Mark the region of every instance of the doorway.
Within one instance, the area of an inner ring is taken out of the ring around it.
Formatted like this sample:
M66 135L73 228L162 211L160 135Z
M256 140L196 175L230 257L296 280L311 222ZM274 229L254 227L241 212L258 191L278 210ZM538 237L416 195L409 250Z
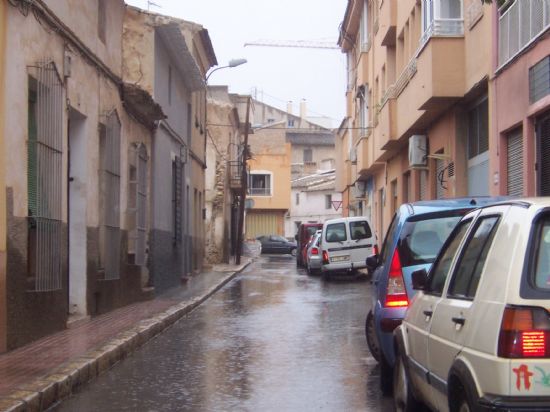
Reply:
M86 132L85 128L86 122L86 117L71 108L69 115L69 155L68 188L69 205L68 209L69 243L69 260L68 264L69 270L69 298L69 316L74 320L87 316L88 312L86 303L87 291L87 233L86 210L87 179Z

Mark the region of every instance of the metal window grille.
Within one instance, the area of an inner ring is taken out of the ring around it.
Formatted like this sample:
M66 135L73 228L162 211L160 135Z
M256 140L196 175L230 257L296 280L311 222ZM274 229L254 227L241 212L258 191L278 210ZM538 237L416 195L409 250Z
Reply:
M182 241L183 229L183 213L182 206L183 200L183 163L180 157L176 156L172 163L172 202L173 228L174 242L178 243Z
M129 190L129 208L130 220L132 224L130 232L128 253L133 254L134 259L133 263L137 265L145 265L146 255L146 238L147 216L147 170L148 158L146 146L142 144L133 144L131 147L131 156Z
M522 0L511 3L507 2L505 5L506 9L502 13L499 19L499 65L502 66L513 58L524 49L545 31L550 25L550 0Z
M260 196L271 196L271 176L267 174L249 174L249 182L248 186L250 195L255 196L253 195Z
M100 246L100 265L104 271L105 277L108 280L120 278L120 138L121 126L116 110L107 115L106 122L100 137L100 176L102 207L101 209Z
M63 87L54 62L42 62L29 68L29 128L27 170L28 174L29 251L29 272L34 278L34 287L36 291L47 291L58 290L62 288L62 220L62 167L63 149L62 145L63 133L62 117L63 103Z
M537 101L550 94L550 56L547 56L539 62L529 69L529 73L530 103L533 103Z

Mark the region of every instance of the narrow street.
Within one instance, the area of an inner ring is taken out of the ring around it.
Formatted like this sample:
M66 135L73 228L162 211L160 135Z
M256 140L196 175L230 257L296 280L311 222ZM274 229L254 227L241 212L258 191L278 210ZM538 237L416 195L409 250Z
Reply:
M315 410L338 411L393 411L391 398L383 398L378 388L378 367L367 348L364 335L364 318L370 304L371 284L364 279L324 282L318 277L308 277L302 269L296 269L295 259L289 255L261 256L233 281L194 311L132 355L82 389L79 393L52 409L56 411L125 411L228 410L265 411L274 410L297 411Z

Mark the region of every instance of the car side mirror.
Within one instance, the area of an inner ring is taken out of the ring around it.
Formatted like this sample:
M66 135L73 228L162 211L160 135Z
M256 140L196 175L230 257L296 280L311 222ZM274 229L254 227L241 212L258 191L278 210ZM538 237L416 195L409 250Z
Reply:
M414 271L411 276L413 290L425 290L426 287L428 282L428 274L426 270L427 269L421 269Z
M380 264L379 255L375 254L377 255L372 255L367 257L366 260L366 265L369 272L374 272L374 271Z

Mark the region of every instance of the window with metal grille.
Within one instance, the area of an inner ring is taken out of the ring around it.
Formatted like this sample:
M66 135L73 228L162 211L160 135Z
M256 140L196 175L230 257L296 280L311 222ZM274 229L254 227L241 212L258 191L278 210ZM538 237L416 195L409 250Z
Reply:
M489 129L488 124L488 99L484 98L468 112L468 158L471 159L485 152L489 149L488 140L488 133Z
M248 184L249 190L250 195L255 196L269 196L272 194L271 189L271 175L264 173L257 173L251 172L249 175L249 180Z
M63 185L62 180L63 139L63 87L54 62L41 62L29 68L28 130L27 166L28 202L28 275L35 291L47 291L58 290L62 288L62 202Z
M523 142L522 129L520 128L510 133L507 138L507 193L511 196L519 196L523 195Z
M105 123L100 125L100 219L100 268L103 272L106 280L116 279L120 278L120 153L120 140L121 126L117 111L113 110L105 116Z
M533 103L550 94L550 56L546 57L529 69L530 103Z
M176 156L172 162L172 211L173 235L174 243L176 244L181 242L183 238L183 195L183 163L180 157Z
M128 202L129 232L128 251L130 263L138 265L145 265L146 261L147 213L147 169L148 159L147 150L144 144L139 143L135 143L130 146L129 167L129 187Z

